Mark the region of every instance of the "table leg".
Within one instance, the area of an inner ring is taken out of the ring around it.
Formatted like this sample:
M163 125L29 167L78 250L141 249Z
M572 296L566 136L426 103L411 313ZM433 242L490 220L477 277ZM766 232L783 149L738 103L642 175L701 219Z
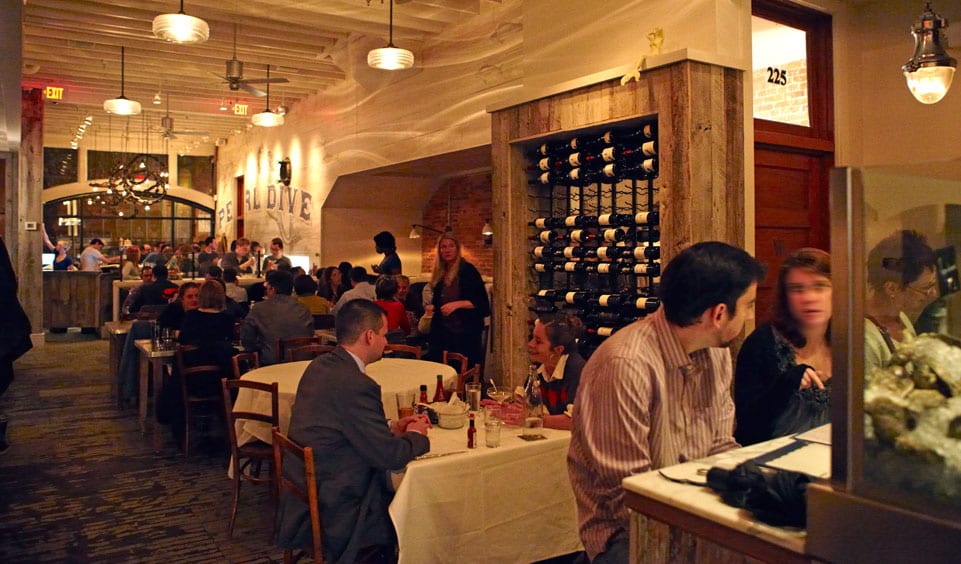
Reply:
M164 360L159 357L153 358L153 373L152 377L153 383L153 419L152 423L153 429L153 441L154 450L159 452L161 449L161 438L160 425L157 419L159 402L161 391L163 384Z
M148 373L150 369L149 361L142 352L140 356L139 377L138 408L138 413L141 433L146 434L147 405L148 397Z

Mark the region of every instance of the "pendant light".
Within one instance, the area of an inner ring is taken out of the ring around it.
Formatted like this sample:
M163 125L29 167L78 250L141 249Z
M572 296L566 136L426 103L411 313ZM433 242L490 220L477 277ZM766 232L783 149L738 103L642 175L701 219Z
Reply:
M209 26L205 20L184 14L183 0L180 1L180 12L157 15L153 20L152 29L155 37L170 42L182 44L192 44L205 42L209 37Z
M939 102L946 94L950 87L957 64L956 60L946 53L947 39L941 30L949 25L947 20L934 13L930 2L925 2L923 13L911 32L915 40L915 50L913 56L902 68L909 90L918 101L928 105Z
M410 50L394 47L392 40L393 0L390 0L389 33L389 41L387 47L383 48L373 49L368 53L367 60L369 66L373 68L385 70L398 70L411 68L414 64L414 55Z
M109 113L126 116L131 115L139 115L141 112L141 103L127 99L124 95L124 88L125 78L124 74L125 64L125 52L124 47L121 47L121 95L117 98L106 100L103 104L104 110Z
M266 106L265 111L252 116L251 121L254 125L262 127L276 127L284 124L285 120L284 116L270 110L270 84L269 63L267 69Z

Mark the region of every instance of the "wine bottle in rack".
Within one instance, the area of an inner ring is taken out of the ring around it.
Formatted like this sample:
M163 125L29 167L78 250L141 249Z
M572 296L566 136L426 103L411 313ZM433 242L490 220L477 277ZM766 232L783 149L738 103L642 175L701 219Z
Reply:
M634 310L647 313L653 313L660 306L659 298L651 296L639 297L634 300L633 305ZM629 309L631 304L628 304Z
M660 276L661 271L660 264L661 263L652 262L648 263L638 263L633 265L622 263L627 273L643 276Z
M537 246L532 250L532 254L538 259L544 259L562 255L562 248L555 247L551 246Z
M567 234L551 230L540 231L538 235L531 236L531 240L547 244L550 243L562 243L569 240L569 235Z
M585 332L589 339L594 338L604 338L608 337L612 335L619 329L615 327L603 326L597 327L587 327Z
M616 162L605 165L601 170L601 174L607 179L603 180L610 183L628 179L643 179L656 177L659 171L658 162L658 158L649 158L636 163L629 162L625 163Z
M659 224L659 212L655 211L649 212L641 212L634 214L621 214L613 213L600 215L597 219L599 226L620 226L624 227L643 226L651 226Z
M628 257L631 256L632 248L630 247L604 246L596 248L596 256L599 260L610 261Z
M558 184L565 185L569 183L568 174L555 170L551 170L542 173L536 177L535 183L538 183L542 185L553 185Z
M560 267L564 272L573 273L585 273L592 272L595 267L595 263L576 261L578 262L566 262Z
M625 230L618 228L612 228L608 229L604 229L600 234L602 238L605 242L611 243L615 243L624 240L626 237L627 233Z
M565 247L561 250L560 254L569 259L578 258L597 258L597 248L584 246L571 246L569 247Z
M570 232L570 237L571 241L581 243L592 241L596 240L598 237L598 233L591 231L583 229L575 229Z
M635 299L634 294L602 294L597 298L596 302L592 303L595 307L608 308L619 308L631 302Z
M552 157L543 157L537 160L533 165L527 167L528 171L540 173L564 168L566 161L563 159Z
M548 273L553 272L559 269L558 264L551 262L538 262L534 263L534 272L543 273Z
M646 260L659 260L661 257L661 249L659 244L644 242L638 242L636 246L630 249L625 258L632 258L637 261Z
M529 225L542 230L551 229L558 227L563 227L564 225L565 218L549 217L540 217L529 223Z
M560 301L564 299L565 290L559 289L539 289L533 296L533 297L551 301Z
M635 128L612 130L608 131L602 136L606 144L612 145L619 144L627 144L633 141L639 141L652 140L657 138L657 125L656 121L651 121L643 124Z
M590 305L591 301L595 299L596 294L593 292L582 290L575 291L569 291L564 294L564 300L566 304L582 306Z
M654 243L660 241L660 231L652 227L641 226L634 229L629 230L627 240L634 242L637 246L641 246L645 243Z
M545 142L538 146L531 155L532 158L537 159L545 157L553 157L558 158L571 150L568 142Z
M579 228L596 227L598 224L598 216L578 215L570 215L563 219L563 226L568 227L575 227Z

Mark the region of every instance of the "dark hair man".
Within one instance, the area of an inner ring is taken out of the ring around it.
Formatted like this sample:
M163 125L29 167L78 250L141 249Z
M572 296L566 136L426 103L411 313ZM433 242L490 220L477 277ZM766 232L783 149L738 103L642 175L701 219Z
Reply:
M216 266L216 262L219 258L217 250L217 242L215 237L209 236L203 240L203 248L197 255L198 272L201 276L205 276L212 266Z
M168 304L178 293L178 286L168 280L168 270L164 265L160 264L152 267L153 282L149 283L144 283L131 304L129 309L130 313L138 312L144 306L151 306Z
M104 244L102 240L98 238L93 238L90 243L82 252L79 258L81 265L80 271L91 271L95 272L99 270L101 263L116 263L120 261L120 256L112 257L108 257L102 254Z
M745 321L753 318L757 284L764 277L764 266L742 250L720 242L701 242L684 250L668 264L662 275L659 293L662 305L656 312L618 331L600 346L584 367L574 406L571 444L568 456L568 470L577 503L581 539L592 562L628 562L628 510L624 504L620 481L629 475L699 458L738 446L733 437L734 406L730 392L733 365L727 346L741 333Z
M371 301L376 300L376 290L374 285L369 283L366 268L359 266L350 269L349 274L349 278L352 288L344 293L333 308L331 312L333 315L337 315L342 305L354 299L365 299Z
M358 299L346 303L336 321L337 348L330 354L321 355L309 365L300 382L290 420L289 437L300 445L313 448L316 468L324 554L333 562L393 562L396 541L388 510L393 493L386 471L400 469L416 457L429 451L428 424L424 414L403 418L388 425L378 384L364 373L366 365L380 359L386 344L387 322L383 310L368 300ZM309 547L311 542L308 508L299 498L284 495L279 501L278 540L281 547L300 548ZM288 478L303 485L304 471L300 460L285 460L284 471Z
M241 341L246 349L259 351L262 364L272 364L285 360L277 356L277 347L280 340L298 337L313 337L313 317L307 308L291 296L293 289L293 281L289 272L278 270L268 273L265 281L266 299L253 305L240 328Z
M284 255L284 241L279 237L274 237L270 243L270 254L264 258L262 265L262 271L269 272L278 269L288 270L292 269L292 264L289 258Z
M234 268L241 274L251 274L257 259L251 255L251 244L249 240L245 238L241 238L235 241L235 246L233 251L224 254L220 261L219 266L224 269L229 268Z

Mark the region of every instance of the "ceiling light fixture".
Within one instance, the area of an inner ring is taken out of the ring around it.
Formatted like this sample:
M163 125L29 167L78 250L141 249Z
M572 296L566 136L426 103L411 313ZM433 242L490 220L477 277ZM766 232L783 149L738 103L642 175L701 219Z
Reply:
M385 70L399 70L411 68L414 64L414 56L412 52L408 50L395 47L392 41L393 19L393 0L390 0L389 33L389 41L387 47L374 49L369 51L367 59L368 65L373 68Z
M915 50L913 56L902 68L909 90L918 101L925 104L933 104L939 102L946 94L950 87L957 64L956 60L947 54L947 37L940 31L948 26L948 21L932 11L931 2L925 2L923 13L911 32L915 40Z
M226 111L228 110L227 103L225 98L222 98L222 100L219 109L221 111Z
M121 47L121 95L117 98L107 100L103 103L103 107L106 112L118 115L139 115L141 112L141 103L127 99L124 95L124 89L125 77L124 73L125 65L125 52L124 47Z
M180 12L159 15L154 18L152 27L153 33L157 38L170 42L182 44L190 44L206 42L209 37L209 26L205 20L184 14L183 0L180 1Z
M270 66L268 63L267 68L267 73L266 104L265 111L259 113L252 116L251 121L253 125L264 127L274 127L283 125L285 120L283 115L274 112L270 110L270 76L269 72Z
M162 99L160 91L158 91L153 98L152 103L155 105L159 105L162 103Z

